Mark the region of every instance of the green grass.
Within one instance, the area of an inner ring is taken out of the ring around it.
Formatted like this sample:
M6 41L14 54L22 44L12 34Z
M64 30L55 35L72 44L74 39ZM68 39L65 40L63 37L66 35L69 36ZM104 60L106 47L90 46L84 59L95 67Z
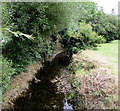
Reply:
M98 52L96 53L102 56L111 64L109 68L112 69L112 70L114 74L118 74L117 70L118 71L117 67L118 69L118 43L120 43L120 39L119 41L117 40L111 42L109 43L101 44L93 51Z
M83 68L81 69L77 69L75 73L77 75L82 74L86 74L87 70L86 72Z

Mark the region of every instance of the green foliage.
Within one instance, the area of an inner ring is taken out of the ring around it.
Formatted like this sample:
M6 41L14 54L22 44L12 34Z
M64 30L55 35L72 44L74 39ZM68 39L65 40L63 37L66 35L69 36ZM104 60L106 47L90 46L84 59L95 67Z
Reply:
M73 85L71 86L75 88L80 86L80 84L81 84L79 79L78 78L74 78L71 84Z
M76 62L75 61L71 61L71 63L67 66L66 70L67 68L67 74L69 74L69 79L71 86L71 91L66 95L66 99L67 98L69 99L67 100L74 101L73 104L74 109L78 111L80 110L78 109L85 109L86 108L85 104L83 104L85 100L84 96L79 94L77 90L81 85L81 80L80 79L76 77L75 73L76 69Z
M78 6L78 4L77 3L65 2L38 2L40 3L32 2L10 2L6 3L3 3L2 14L3 12L3 26L6 27L6 26L10 28L11 28L12 31L19 31L23 33L31 35L32 33L35 37L38 36L47 34L48 35L54 32L62 29L65 27L67 27L73 17L76 18L75 13L76 6Z
M112 102L112 97L109 95L108 94L105 98L105 103L109 103Z
M99 12L96 16L96 21L92 21L92 24L94 25L92 25L94 29L98 34L99 35L101 35L105 37L107 43L108 42L109 42L113 40L119 39L118 36L118 20L116 15L107 15L102 12Z
M16 69L16 73L23 71L25 66L26 66L31 63L35 60L39 61L42 59L40 58L45 58L49 57L53 53L54 47L54 43L53 43L50 41L46 41L45 39L41 38L37 38L34 40L30 40L26 38L22 39L18 38L14 38L14 39L6 43L3 47L3 56L13 61L13 65L12 67Z
M85 60L83 61L80 62L82 63L77 63L76 61L75 67L76 65L75 70L75 74L77 75L81 74L85 74L89 73L90 70L96 67L94 65L92 62L89 62Z
M73 52L77 51L75 52L77 52L81 49L85 49L89 47L94 47L97 45L95 44L104 43L106 41L104 37L102 36L98 36L98 35L95 31L94 32L92 27L91 25L86 23L87 22L79 22L78 25L77 29L75 29L69 28L68 30L68 34L71 38L72 37L76 39L75 45L74 43L74 46L71 47Z
M1 59L2 71L2 78L1 76L2 79L1 84L3 85L1 86L0 87L2 87L2 91L5 91L9 86L11 76L15 73L15 69L11 66L13 65L12 61L8 61L6 58L2 57Z
M96 40L97 45L98 44L105 43L106 41L106 39L102 36L101 35L97 37Z

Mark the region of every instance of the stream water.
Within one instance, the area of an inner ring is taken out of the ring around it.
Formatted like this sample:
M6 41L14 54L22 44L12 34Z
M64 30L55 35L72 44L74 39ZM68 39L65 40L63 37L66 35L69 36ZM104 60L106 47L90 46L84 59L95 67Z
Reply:
M62 111L63 107L63 104L64 94L57 91L57 87L56 84L51 82L51 80L55 78L55 76L61 75L60 74L60 70L64 67L66 67L69 63L71 59L72 54L67 54L66 52L62 52L58 54L50 61L48 61L44 62L43 66L44 67L37 71L37 72L35 76L38 81L37 82L34 78L33 80L29 82L29 89L15 100L14 102L15 106L15 111L45 111L43 110L52 111Z

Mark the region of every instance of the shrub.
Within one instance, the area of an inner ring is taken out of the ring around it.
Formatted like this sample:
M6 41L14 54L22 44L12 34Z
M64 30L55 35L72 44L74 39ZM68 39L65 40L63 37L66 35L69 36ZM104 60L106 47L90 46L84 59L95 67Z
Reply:
M104 39L101 35L100 38L97 33L93 31L93 29L91 25L89 24L84 23L86 22L81 22L77 25L79 26L77 30L72 30L74 31L69 32L70 37L74 37L78 39L82 42L87 46L92 47L90 46L95 46L96 42L97 44L99 40L99 44L100 43L104 42L103 38Z
M34 60L39 61L43 60L40 58L47 58L51 55L54 50L54 43L51 42L39 37L34 40L30 40L26 38L15 38L12 40L8 42L3 45L3 56L7 58L8 60L12 60L13 62L13 63L12 67L16 69L16 74L22 71L24 71L24 67L25 67L29 64L33 62Z
M91 25L86 23L87 22L79 22L78 25L79 26L75 29L71 28L67 29L67 31L62 35L61 42L65 47L67 46L69 50L73 52L74 53L78 52L79 50L88 48L89 47L95 47L98 45L96 44L103 43L107 40L102 36L98 36L98 35L95 31L94 32L92 27Z
M102 36L101 35L97 37L96 42L97 43L99 44L107 42L106 41L106 39Z
M3 85L1 86L0 87L2 87L2 91L5 91L9 86L11 76L15 73L15 69L13 68L12 67L13 64L12 61L9 60L9 62L6 58L2 57L1 59L2 71L2 78L1 76L2 79L1 84Z

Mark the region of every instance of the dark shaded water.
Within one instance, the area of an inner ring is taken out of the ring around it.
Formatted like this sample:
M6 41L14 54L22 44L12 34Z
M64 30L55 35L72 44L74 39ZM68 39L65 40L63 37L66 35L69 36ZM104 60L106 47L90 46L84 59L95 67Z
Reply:
M15 111L45 111L43 110L52 111L61 111L63 107L63 104L64 94L57 92L57 88L56 84L51 82L52 79L54 79L54 77L60 75L60 70L64 67L65 67L69 64L72 55L66 53L66 52L62 52L58 54L51 60L53 61L47 61L43 64L43 68L42 68L39 70L38 71L35 76L36 76L37 79L41 81L36 81L34 78L33 80L29 82L29 89L14 101L15 107Z

